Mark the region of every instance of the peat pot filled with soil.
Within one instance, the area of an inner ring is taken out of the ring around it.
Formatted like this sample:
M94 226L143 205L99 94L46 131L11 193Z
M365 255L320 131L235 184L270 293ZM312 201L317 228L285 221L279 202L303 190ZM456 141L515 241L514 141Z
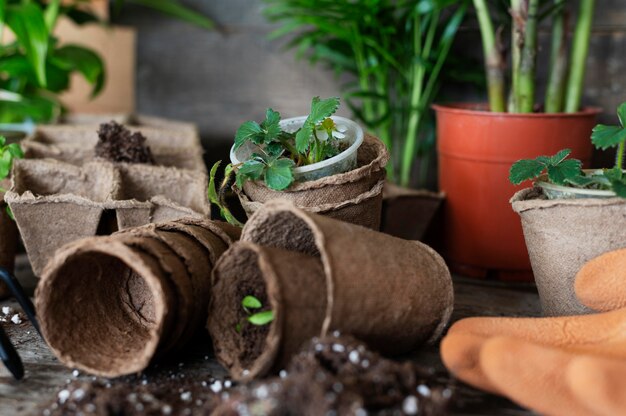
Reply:
M489 276L505 280L532 280L531 267L519 219L510 209L509 202L514 193L522 188L508 182L509 167L518 160L546 154L551 155L564 148L571 149L571 154L588 166L592 155L592 145L588 139L600 109L590 108L574 113L504 113L487 111L484 106L467 104L435 105L437 116L439 171L439 190L447 195L443 208L443 233L442 252L452 270L466 275L483 278Z

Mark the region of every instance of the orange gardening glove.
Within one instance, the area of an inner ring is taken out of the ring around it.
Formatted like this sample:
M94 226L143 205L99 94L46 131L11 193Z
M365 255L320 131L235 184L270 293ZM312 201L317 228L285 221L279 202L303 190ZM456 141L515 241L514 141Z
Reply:
M604 376L603 380L613 380L612 375L603 371L613 368L609 363L626 364L626 250L618 250L601 256L587 263L578 274L576 282L576 293L583 303L597 310L610 312L592 315L552 318L470 318L455 323L442 343L441 350L442 358L448 369L461 379L481 389L506 395L527 406L549 414L596 414L583 406L587 399L577 400L573 398L576 391L574 385L584 385L586 380L566 379L565 370L583 354L598 357L598 369ZM511 373L510 367L525 365L525 369ZM545 394L525 394L538 388ZM552 366L550 359L558 361L560 365ZM575 413L571 408L583 409L581 413ZM615 391L624 391L619 383ZM508 381L509 374L516 379ZM515 373L529 375L518 377ZM491 339L503 336L507 338L501 339ZM611 402L617 406L620 402Z

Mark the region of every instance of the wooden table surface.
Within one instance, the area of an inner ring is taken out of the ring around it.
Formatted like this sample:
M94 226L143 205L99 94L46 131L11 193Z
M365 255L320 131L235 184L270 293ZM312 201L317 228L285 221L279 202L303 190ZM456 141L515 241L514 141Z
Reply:
M50 401L70 380L81 379L89 380L89 376L82 374L75 375L72 371L59 363L29 323L14 324L10 322L2 324L22 357L26 373L25 378L18 382L13 380L7 371L0 364L0 415L26 415L41 414L40 406ZM519 284L515 285L496 282L479 281L455 277L455 311L453 315L453 321L470 316L484 315L495 316L538 316L540 312L539 300L535 289L529 285ZM510 416L533 415L530 411L521 408L506 399L487 394L462 384L456 386L462 408L453 411L450 415L495 415ZM168 372L182 365L185 370L185 376L205 379L209 377L222 378L227 374L222 367L211 357L207 357L207 351L211 351L207 338L197 340L185 350L183 362L161 362L153 372ZM423 365L442 370L443 366L439 358L438 347L434 346L416 352L409 358ZM20 256L16 274L28 290L32 290L36 282L24 256ZM0 301L0 306L8 306L20 310L13 300Z

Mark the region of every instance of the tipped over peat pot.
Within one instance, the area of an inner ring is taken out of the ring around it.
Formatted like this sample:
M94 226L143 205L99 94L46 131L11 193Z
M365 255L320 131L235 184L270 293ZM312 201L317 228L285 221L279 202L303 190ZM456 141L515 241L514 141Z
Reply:
M301 210L288 201L269 201L251 217L242 232L242 241L234 244L223 256L215 267L208 325L217 358L237 380L247 380L278 369L311 337L338 331L352 335L366 342L373 348L388 354L402 354L413 350L420 345L438 339L447 324L453 309L453 292L450 274L442 258L428 246L418 242L403 240L359 226ZM244 317L241 301L245 295L252 295L264 301L274 312L274 320L260 329L246 325L242 331L237 331L237 325Z
M574 315L593 312L578 300L575 293L575 279L578 272L586 262L606 252L626 247L626 200L622 198L601 198L597 197L585 198L546 199L545 192L538 188L528 188L516 193L511 200L513 211L519 214L535 277L544 315L551 316ZM590 191L593 197L594 192L607 192L605 191Z
M35 294L35 302L43 336L54 353L63 364L100 376L115 377L142 371L152 359L182 347L206 321L208 304L210 297L210 275L214 262L233 241L238 232L230 225L216 222L183 219L172 223L149 225L109 236L93 237L73 242L61 248L46 267Z
M572 149L571 156L582 161L585 166L589 165L592 154L592 145L589 138L600 109L589 108L577 113L546 114L542 113L522 114L486 112L484 106L472 104L434 105L437 116L439 187L447 196L443 208L443 254L453 271L475 277L495 277L502 280L532 280L531 267L519 219L509 207L509 199L523 187L512 185L508 179L510 166L519 159L534 158L538 155L554 154L564 148Z
M243 186L243 190L235 189L242 205L249 217L264 203L274 199L282 199L291 201L297 206L307 211L378 230L380 226L382 203L382 193L386 174L385 167L389 158L388 150L379 139L363 133L362 129L353 121L340 117L332 116L339 123L345 123L349 128L348 132L354 131L352 135L346 133L346 137L354 137L349 148L333 158L314 164L294 169L295 183L285 190L281 191L272 190L260 181L247 181ZM303 122L304 118L285 119L281 124L290 124L294 130ZM245 159L245 153L235 155L231 151L231 162L236 163L241 159ZM243 147L237 152L246 152Z

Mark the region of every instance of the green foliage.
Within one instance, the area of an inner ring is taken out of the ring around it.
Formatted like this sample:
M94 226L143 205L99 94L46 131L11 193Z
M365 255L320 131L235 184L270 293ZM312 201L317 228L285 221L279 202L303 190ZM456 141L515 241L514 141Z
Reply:
M535 159L520 160L513 165L510 170L509 179L513 184L517 185L527 180L537 179L543 172L547 171L549 181L556 184L581 188L611 190L621 197L626 198L626 177L623 172L624 151L626 146L626 102L619 106L617 112L621 126L615 126L597 125L593 130L591 139L595 147L602 150L617 146L617 155L615 167L586 174L581 169L582 164L579 160L567 158L572 151L568 149L562 150L552 157L540 156Z
M185 6L176 0L114 0L114 13L119 14L125 3L129 3L138 5L149 8L164 14L197 26L204 29L216 29L216 24L212 19Z
M338 151L336 140L337 127L330 116L335 113L339 106L339 98L333 97L323 100L318 97L313 97L311 104L311 111L301 128L294 133L285 132L280 128L281 115L269 107L266 112L265 120L260 123L253 121L246 121L239 127L235 135L235 150L248 143L258 146L258 152L253 154L237 168L236 179L236 185L241 189L246 180L258 180L262 179L269 188L280 191L288 188L294 182L293 171L295 167L319 162L336 155ZM323 140L320 136L323 132L329 140Z
M0 180L7 178L10 174L13 162L16 159L20 159L24 157L24 154L20 146L16 143L6 144L6 139L4 136L0 136ZM12 212L7 204L6 211L11 219L14 219ZM0 188L0 192L6 192L6 189Z
M274 320L274 315L273 311L269 310L252 313L251 310L256 310L264 308L261 302L258 298L251 295L247 295L241 300L241 305L247 316L246 320L250 323L257 326L262 326L266 325L270 323ZM242 323L237 323L235 327L236 332L240 333L242 329Z
M220 211L220 215L229 223L240 227L244 225L230 212L223 196L225 193L232 175L232 165L228 164L225 169L224 174L224 179L220 188L220 192L218 192L216 184L216 174L222 161L218 161L211 168L209 177L208 198L210 202L218 207Z
M7 0L0 3L0 24L5 24L14 36L14 40L4 41L0 47L0 122L21 122L30 119L36 122L51 122L62 112L62 105L55 96L70 88L70 75L75 72L82 74L87 81L94 86L92 95L97 95L104 85L105 75L104 65L100 57L93 51L76 45L59 45L53 34L59 16L65 15L73 20L86 21L98 19L87 10L78 11L77 7L80 2L85 7L83 2L76 0L61 7L59 0L48 1Z
M313 65L322 65L334 70L338 77L346 73L357 80L343 85L343 101L350 109L355 117L387 145L392 157L388 165L389 179L407 186L415 167L419 164L419 186L425 185L430 157L434 157L433 122L430 107L434 101L444 78L455 72L467 77L475 71L466 61L453 66L449 52L467 9L467 0L265 0L268 20L282 24L270 37L288 39L286 47L294 49L297 58L306 59ZM304 140L298 150L303 150Z

